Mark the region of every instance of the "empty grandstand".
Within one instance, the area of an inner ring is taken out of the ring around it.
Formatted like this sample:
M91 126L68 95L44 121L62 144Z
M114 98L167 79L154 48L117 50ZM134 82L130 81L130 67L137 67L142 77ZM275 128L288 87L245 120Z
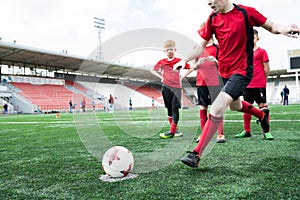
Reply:
M1 78L0 93L1 100L0 105L8 104L9 113L36 113L65 112L69 111L69 101L72 100L74 107L74 111L80 111L83 98L86 100L86 109L89 110L103 111L107 107L108 97L111 93L115 98L115 109L128 109L129 103L129 99L132 99L134 107L138 108L145 107L151 107L152 101L152 96L155 100L155 105L159 107L164 107L161 92L161 85L160 81L145 69L134 68L126 66L90 60L79 57L27 47L0 42L0 59L1 63L0 78ZM267 102L274 104L280 104L280 93L285 84L290 88L290 103L298 103L300 95L297 72L290 72L286 70L279 70L275 71L271 71L267 86ZM195 77L189 77L186 83L184 83L182 105L187 108L197 103L195 85ZM129 71L133 73L126 73Z

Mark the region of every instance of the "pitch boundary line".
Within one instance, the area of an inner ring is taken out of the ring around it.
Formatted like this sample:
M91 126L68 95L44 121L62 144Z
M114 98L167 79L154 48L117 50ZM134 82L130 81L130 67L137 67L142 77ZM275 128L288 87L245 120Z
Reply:
M70 124L71 123L75 123L75 121L67 121L57 122L59 121L53 122L55 121L49 122L40 122L35 121L31 122L0 122L0 124L66 124L66 123ZM151 122L155 122L155 120L150 120L152 121L121 121L123 122L118 121L118 123L125 124L130 123L132 124L136 122L138 123L136 124L144 122L147 123ZM300 118L299 120L291 120L286 119L282 120L271 120L271 124L273 122L300 122ZM226 122L236 123L245 122L242 120L226 120L225 118L224 122L226 123ZM182 122L197 122L200 120L185 120ZM102 124L105 123L107 122L98 122ZM251 120L251 122L255 122L255 120ZM161 122L160 120L159 122Z

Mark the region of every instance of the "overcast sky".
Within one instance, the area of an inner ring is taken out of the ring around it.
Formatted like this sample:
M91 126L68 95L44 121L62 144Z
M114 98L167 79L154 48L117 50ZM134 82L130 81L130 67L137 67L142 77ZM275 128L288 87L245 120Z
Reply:
M16 40L17 44L48 50L59 52L63 50L67 50L69 54L87 57L96 49L99 43L97 30L94 26L94 17L105 18L105 29L102 33L102 43L123 33L144 28L157 28L170 30L182 34L196 42L197 42L199 37L197 31L201 23L206 20L210 11L206 0L189 0L185 1L179 0L87 0L83 1L67 0L0 0L1 11L0 12L0 25L1 29L0 34L2 41L9 42ZM294 23L300 26L300 18L299 16L300 0L233 0L232 2L254 7L271 20L277 23L286 24ZM260 37L259 46L265 48L269 55L271 69L282 69L287 67L287 50L294 49L300 49L300 39L294 39L279 35L274 35L260 28L259 27ZM151 62L155 63L161 54L157 52L149 52L147 58L149 59L140 59L129 56L119 59L123 62L127 62L137 65L149 64Z

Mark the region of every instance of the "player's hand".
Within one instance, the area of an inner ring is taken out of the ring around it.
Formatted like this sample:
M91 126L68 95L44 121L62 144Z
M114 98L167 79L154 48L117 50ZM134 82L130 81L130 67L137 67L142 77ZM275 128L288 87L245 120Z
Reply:
M218 60L213 56L209 56L205 59L210 62L214 62L218 63Z
M202 58L198 59L198 60L195 65L198 67L200 65L204 63L207 59L208 58Z
M300 30L299 32L299 27L297 25L293 24L292 25L286 26L283 28L282 33L283 34L289 37L296 38L298 38L299 34Z
M173 67L173 70L176 71L180 70L182 67L183 69L186 64L186 60L182 59L180 61L176 63Z

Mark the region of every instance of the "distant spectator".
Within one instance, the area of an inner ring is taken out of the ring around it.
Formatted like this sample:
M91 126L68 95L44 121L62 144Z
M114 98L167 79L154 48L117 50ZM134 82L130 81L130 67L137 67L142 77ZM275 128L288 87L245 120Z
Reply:
M43 111L39 108L37 108L36 112L41 114L42 112Z
M281 91L280 96L281 94L281 99L280 103L283 103L283 91Z
M289 103L289 98L288 100L289 94L289 90L285 84L285 86L283 90L283 94L284 98L283 105L288 105Z
M85 112L86 105L86 101L84 96L82 102L82 111Z
M77 105L76 101L73 105L73 109L75 110Z
M132 99L130 97L129 102L129 110L132 110L133 109L132 104Z
M153 96L152 98L152 109L156 108L155 107L155 100Z
M7 114L8 112L8 104L4 104L3 106L4 114Z
M114 99L111 93L108 101L109 103L109 112L113 112L114 108Z
M94 112L95 110L95 102L96 101L92 100L92 106Z
M70 100L69 103L69 112L72 112L73 106L72 100Z

